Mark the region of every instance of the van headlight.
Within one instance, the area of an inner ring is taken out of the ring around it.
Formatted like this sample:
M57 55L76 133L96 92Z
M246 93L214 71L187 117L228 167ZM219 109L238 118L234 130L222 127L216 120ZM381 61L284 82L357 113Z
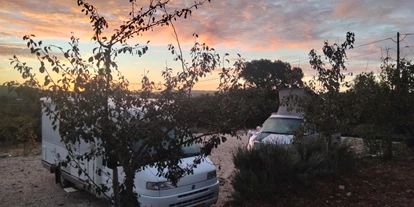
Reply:
M149 190L165 190L175 188L175 187L172 183L172 182L167 181L165 182L147 182L146 187Z
M211 171L207 173L207 180L211 179L216 178L216 170L212 171Z

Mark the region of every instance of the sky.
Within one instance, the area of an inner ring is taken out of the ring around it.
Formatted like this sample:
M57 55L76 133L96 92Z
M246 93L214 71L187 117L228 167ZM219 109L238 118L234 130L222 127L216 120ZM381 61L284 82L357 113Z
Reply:
M185 57L189 59L190 49L194 42L193 32L199 35L198 42L204 42L214 48L221 56L228 52L232 61L239 54L247 61L258 59L282 60L302 69L305 75L305 80L309 80L315 73L309 65L308 52L315 48L320 53L325 39L332 43L343 43L347 31L355 32L355 48L347 52L349 60L347 64L348 72L356 74L366 71L378 72L382 57L386 55L387 49L392 58L396 59L397 43L397 32L401 33L400 50L401 58L414 59L414 1L410 0L257 0L211 0L211 3L207 3L195 10L189 18L181 19L174 23ZM10 59L14 55L34 68L38 68L39 64L35 57L28 50L22 37L28 34L34 34L36 42L42 40L44 45L50 44L69 49L68 43L72 32L80 39L80 47L82 55L87 58L97 44L91 41L92 32L89 20L77 5L77 0L15 0L11 1L1 0L0 5L0 84L14 80L22 82L20 75L10 64ZM121 73L131 82L131 89L139 89L141 80L144 74L157 83L162 81L161 72L167 66L177 71L180 67L168 50L168 44L176 44L171 27L160 27L133 39L131 43L145 44L150 40L148 53L141 57L126 55L121 56L117 60ZM131 7L129 0L90 0L86 2L95 6L100 14L108 20L110 28L104 32L109 35L114 29L127 20ZM219 79L218 70L206 76L195 86L195 90L215 90L218 85ZM191 4L195 0L171 0L169 11ZM137 0L137 6L147 8L150 0ZM40 80L42 74L37 74Z

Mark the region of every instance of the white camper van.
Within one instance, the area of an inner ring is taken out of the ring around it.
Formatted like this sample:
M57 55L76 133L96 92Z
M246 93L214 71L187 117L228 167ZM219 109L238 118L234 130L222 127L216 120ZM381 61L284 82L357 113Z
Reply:
M136 173L135 178L135 191L139 196L138 200L142 206L167 207L198 206L210 206L218 201L219 183L216 177L216 168L208 157L207 158L194 168L194 174L187 175L180 179L175 188L166 178L156 176L157 169L149 167ZM102 184L106 185L110 190L104 194L110 197L112 196L111 177L112 170L106 166L105 161L101 158L97 158L81 163L83 169L88 173L89 177L86 177L84 173L78 175L78 169L68 164L67 167L59 166L60 162L65 160L68 152L61 140L58 129L54 130L50 118L44 113L42 113L42 165L55 174L56 182L65 187L69 184L73 184L80 188L85 188L90 180L99 185ZM197 152L199 153L200 149L198 145L188 146L183 148L183 152L187 152L192 155L182 159L183 164L192 164ZM82 153L91 149L91 143L81 142L74 144L77 152ZM49 99L41 98L42 104L48 104L53 111L55 106ZM118 167L119 176L119 180L122 181L124 177L121 166ZM97 193L91 190L89 191L99 197ZM98 173L98 169L102 169L102 173Z
M302 89L298 88L293 88L291 89L283 89L279 90L279 102L284 104L279 105L277 113L272 113L270 117L264 122L262 126L257 128L256 131L249 131L249 136L250 136L247 147L248 149L252 149L256 145L263 143L264 144L291 144L293 140L294 136L294 132L300 128L304 121L304 115L302 111L295 101L294 98L295 96L305 98L310 95ZM340 143L341 137L339 133L332 136L332 143L335 147ZM313 138L319 136L318 132L314 131L310 131L305 134L305 138Z

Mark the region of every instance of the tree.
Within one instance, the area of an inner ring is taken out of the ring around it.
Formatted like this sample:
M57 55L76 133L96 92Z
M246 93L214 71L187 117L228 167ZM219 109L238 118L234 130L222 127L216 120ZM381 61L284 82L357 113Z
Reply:
M413 116L410 115L413 110L412 101L414 101L412 91L412 81L413 67L410 61L400 60L401 72L397 72L396 65L392 63L390 57L386 57L382 59L381 72L377 78L372 72L370 73L363 73L357 76L351 89L355 102L353 107L357 115L357 133L361 135L364 140L364 142L370 153L374 154L381 153L383 158L388 159L393 158L393 137L399 136L412 137Z
M28 152L26 146L34 144L35 141L39 139L41 135L40 120L40 112L39 91L23 85L19 85L13 81L8 83L11 86L15 86L14 91L15 93L4 96L0 102L0 142L4 142L4 144L10 143L14 144L19 142L23 143L24 153ZM19 111L15 109L19 107ZM3 89L7 89L5 86Z
M348 92L350 95L349 99L354 101L348 104L349 108L348 109L349 113L353 114L353 119L349 122L351 130L363 138L364 145L370 154L377 154L383 152L385 157L392 154L392 149L391 147L392 143L390 139L391 135L389 130L390 126L384 122L390 118L388 113L391 109L390 104L389 88L385 85L379 82L374 73L370 72L371 73L362 73L356 76L354 83ZM387 151L391 149L391 152Z
M362 73L356 76L354 83L349 91L351 92L353 96L354 104L349 106L354 106L349 110L356 114L355 119L355 124L366 123L370 123L371 119L379 112L379 108L378 108L381 104L386 102L386 100L381 101L380 99L387 98L383 92L388 93L383 89L385 89L378 81L373 72L367 73Z
M348 123L346 107L344 97L346 96L341 96L341 87L346 87L348 84L344 81L346 68L345 63L347 59L346 50L352 49L355 39L354 33L348 32L346 36L346 40L341 44L336 44L330 45L326 40L322 49L326 62L325 62L321 56L317 54L316 50L312 49L309 54L309 62L311 66L317 73L313 80L307 85L307 89L311 91L312 94L318 94L317 96L313 96L309 99L297 98L296 100L300 106L302 106L304 110L304 119L307 121L308 127L319 132L326 140L328 151L331 151L332 146L331 143L333 135L341 131Z
M196 9L208 1L198 1L186 8L168 11L170 1L150 1L149 6L137 9L136 1L131 0L132 9L129 20L123 23L112 33L107 34L105 30L108 26L106 19L98 13L96 8L83 0L77 0L78 5L90 19L94 33L92 39L98 46L94 48L92 57L83 58L79 49L79 39L72 35L69 50L65 50L61 47L52 45L43 45L42 41L35 41L33 35L28 35L23 38L31 52L38 58L40 65L39 72L45 74L45 78L41 81L36 78L34 70L14 56L11 61L30 87L45 89L45 95L55 103L57 107L54 111L44 105L44 110L53 121L54 127L58 130L70 154L62 165L69 163L78 166L80 174L88 176L82 166L81 161L103 157L122 166L126 178L119 183L117 168L113 167L112 182L115 197L111 199L116 206L127 205L137 206L137 196L133 189L135 172L143 169L148 166L155 166L158 170L158 175L164 176L175 183L184 175L192 172L193 168L219 144L227 139L225 135L238 136L237 130L245 119L240 113L249 113L243 111L243 99L219 99L216 103L195 102L188 96L197 80L220 66L220 56L208 45L196 41L190 51L191 62L185 60L176 31L175 34L177 43L168 45L168 49L172 54L175 61L181 62L182 70L175 75L170 67L163 70L164 88L157 99L149 99L156 85L145 76L142 81L142 92L137 95L128 90L129 81L120 73L116 61L117 57L123 54L142 56L148 49L149 40L144 45L130 45L130 40L157 27L171 26L175 32L174 23L181 18L187 18ZM201 155L194 161L194 165L183 167L179 166L182 153L182 147L194 143L201 144ZM71 142L82 141L94 144L92 150L76 156ZM195 134L192 127L201 120L204 122L203 128L208 132ZM105 192L107 188L91 184L97 192ZM222 75L227 77L230 70L223 67ZM222 79L222 85L227 85L228 79ZM59 51L64 59L55 54ZM233 67L238 67L240 58ZM197 41L198 35L193 34Z
M254 87L268 90L272 90L281 88L294 87L299 87L303 86L302 77L303 79L303 73L301 68L295 67L292 68L290 64L281 60L273 61L266 59L261 59L259 60L254 60L250 62L247 62L241 71L240 75L246 82L249 87Z
M278 91L277 90L281 88L296 87L303 87L303 73L301 68L295 67L292 68L290 64L279 60L273 61L266 59L261 59L259 60L255 60L242 64L237 77L238 81L242 79L244 80L244 87L239 86L230 90L230 92L246 98L251 106L251 116L246 123L248 127L255 127L262 124L265 119L273 112L277 111L279 103Z
M413 109L412 104L413 100L413 92L414 86L413 82L414 70L414 66L411 61L404 59L400 59L400 69L396 68L396 64L393 64L391 59L388 55L387 57L383 58L379 80L380 84L384 87L388 89L389 97L389 104L391 108L391 112L389 109L387 112L391 113L389 119L386 120L393 126L393 133L397 133L404 134L407 136L411 136L413 132L412 131L413 116L410 115Z

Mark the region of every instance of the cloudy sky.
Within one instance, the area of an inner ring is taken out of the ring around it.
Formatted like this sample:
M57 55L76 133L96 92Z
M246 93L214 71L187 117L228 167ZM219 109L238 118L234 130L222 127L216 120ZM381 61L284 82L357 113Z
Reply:
M221 54L229 53L234 58L238 52L248 61L262 58L285 61L303 69L307 78L314 74L309 65L307 55L311 49L320 49L323 45L323 41L342 43L348 30L356 34L356 48L348 52L349 60L347 69L355 74L364 71L378 71L380 59L388 49L391 56L396 58L397 32L401 33L400 51L403 58L414 59L414 1L410 0L257 0L213 0L193 12L190 18L182 19L175 23L180 41L183 46L185 54L189 54L189 49L194 41L193 32L200 35L199 41L204 42L213 47ZM35 68L39 65L29 53L21 36L28 34L36 34L36 40L42 40L44 44L53 44L69 49L68 42L72 32L81 39L81 53L86 57L92 54L92 49L97 45L90 41L92 34L88 18L82 13L75 0L17 0L9 1L3 0L0 4L0 83L12 80L22 81L18 73L9 64L9 58L15 55ZM149 71L148 76L156 82L161 81L161 71L167 66L175 68L179 67L167 49L167 45L171 43L175 44L171 28L164 27L155 29L133 40L134 43L145 43L150 39L149 52L142 57L125 55L118 59L121 71L130 81L133 89L137 89L143 74ZM89 0L88 2L97 7L99 13L108 19L110 28L114 28L127 19L131 6L128 0ZM212 90L217 87L218 79L217 72L214 72L197 84L196 89ZM169 10L191 4L194 0L173 0ZM150 0L136 0L139 6L148 6Z

